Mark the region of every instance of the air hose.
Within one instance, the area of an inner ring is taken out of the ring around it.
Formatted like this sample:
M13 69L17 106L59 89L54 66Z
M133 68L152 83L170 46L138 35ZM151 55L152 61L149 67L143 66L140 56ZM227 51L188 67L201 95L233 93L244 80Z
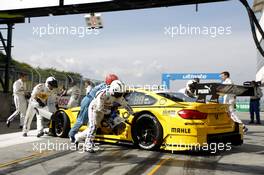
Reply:
M247 1L248 0L240 0L240 1L245 7L247 11L249 18L251 29L254 41L258 50L262 56L263 58L264 56L264 52L263 48L262 48L260 43L261 41L258 41L257 35L256 32L256 26L261 35L261 40L264 38L264 34L263 30L260 25L253 11Z

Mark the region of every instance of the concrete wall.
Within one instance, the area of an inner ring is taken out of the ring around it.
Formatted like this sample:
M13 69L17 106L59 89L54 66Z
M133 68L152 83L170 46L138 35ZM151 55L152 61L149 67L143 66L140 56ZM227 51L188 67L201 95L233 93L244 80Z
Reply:
M0 92L0 121L5 121L7 119L10 114L11 116L11 111L14 110L13 107L13 99L12 94L5 94Z

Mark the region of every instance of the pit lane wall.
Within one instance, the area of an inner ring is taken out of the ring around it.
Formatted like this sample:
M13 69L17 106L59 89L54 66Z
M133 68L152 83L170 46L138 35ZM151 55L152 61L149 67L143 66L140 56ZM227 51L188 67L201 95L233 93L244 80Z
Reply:
M239 112L249 112L249 100L244 100L242 101L237 101L236 104L236 110ZM263 112L264 112L264 99L261 99L260 102L260 111Z
M2 122L6 120L6 117L7 119L10 114L11 116L11 111L13 110L14 104L13 106L13 101L12 94L10 94L0 93L0 122Z
M15 106L13 101L13 97L11 93L7 94L3 93L0 93L0 122L2 122L6 121L7 118L11 115L14 110L15 112ZM59 97L57 102L60 108L65 108L66 110L67 106L68 102L69 102L70 96L61 96L63 97ZM80 100L84 97L82 96L81 96Z

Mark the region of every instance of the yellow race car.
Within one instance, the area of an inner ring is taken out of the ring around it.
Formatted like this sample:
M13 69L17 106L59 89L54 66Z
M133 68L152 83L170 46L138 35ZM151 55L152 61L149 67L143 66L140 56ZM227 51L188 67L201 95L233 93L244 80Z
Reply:
M241 124L236 123L232 120L228 111L228 105L210 102L206 103L196 102L196 99L191 98L181 93L165 92L157 92L139 89L136 89L126 94L125 97L135 113L132 117L125 109L121 108L118 109L120 117L125 119L125 129L120 133L116 135L108 126L103 124L96 136L96 141L99 141L115 143L131 143L147 150L159 149L170 150L190 150L198 147L205 146L215 143L219 143L233 145L241 145L243 142L243 129ZM55 120L52 121L51 128L55 136L62 137L68 137L68 133L70 129L74 124L78 115L80 108L79 107L66 110L60 110L55 113ZM81 131L85 130L88 126L84 126L79 130Z

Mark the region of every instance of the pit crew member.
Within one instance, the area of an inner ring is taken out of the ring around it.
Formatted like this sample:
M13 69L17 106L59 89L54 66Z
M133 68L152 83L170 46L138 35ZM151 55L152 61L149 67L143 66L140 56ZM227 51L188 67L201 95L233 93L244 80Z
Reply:
M31 125L33 117L34 117L36 113L37 121L37 130L38 132L37 137L40 137L44 135L43 128L44 130L42 121L43 117L50 119L53 113L49 112L49 108L47 104L49 97L53 96L55 95L54 88L55 90L58 86L57 80L53 77L48 77L46 80L45 84L43 83L36 85L33 90L31 96L27 110L23 128L23 136L26 137Z
M14 113L7 119L6 124L8 128L10 124L19 113L20 115L20 129L22 129L24 123L25 115L26 117L27 103L27 98L26 100L27 93L25 92L26 88L24 83L26 80L26 75L22 73L21 73L18 80L15 81L13 85L13 91L14 101L16 109Z
M114 74L108 74L105 78L105 82L100 84L96 86L82 99L81 104L80 111L78 115L77 120L73 127L71 129L69 133L69 137L72 143L76 142L75 141L75 135L79 130L83 124L87 124L88 120L88 108L91 102L95 97L97 92L98 92L104 89L111 84L114 80L118 80L118 76Z
M229 111L231 115L232 120L235 122L243 124L243 129L245 133L246 131L247 133L248 129L243 123L240 119L235 113L235 109L236 99L235 95L231 94L225 94L223 97L223 104L229 104ZM233 84L233 82L231 78L230 77L230 73L226 71L225 71L220 74L220 75L223 82L221 83L224 84Z
M79 106L80 97L81 93L80 88L79 88L74 80L73 81L72 79L70 84L73 86L67 91L66 95L70 96L69 103L68 101L67 108L71 108Z
M82 138L86 136L85 144L86 150L87 151L92 153L95 152L95 147L94 140L97 128L99 128L103 119L105 115L107 115L111 113L111 109L116 103L119 104L125 108L129 113L129 114L133 115L133 111L123 96L125 92L125 88L124 84L120 81L116 80L111 83L110 87L103 90L97 93L96 97L92 101L89 107L89 125L87 129L81 133L77 134L76 136L76 140L77 142L81 140Z

